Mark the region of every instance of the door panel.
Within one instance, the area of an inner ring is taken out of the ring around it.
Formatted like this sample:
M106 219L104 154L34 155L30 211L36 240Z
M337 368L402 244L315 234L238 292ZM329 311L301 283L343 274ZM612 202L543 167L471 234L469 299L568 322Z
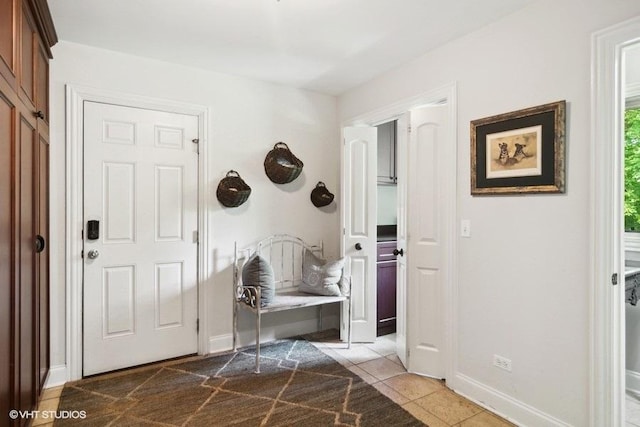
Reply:
M49 368L49 334L48 329L50 325L49 306L49 285L50 281L49 270L49 256L50 250L49 229L49 144L44 135L39 134L39 146L37 159L38 163L38 233L44 240L44 249L36 255L38 281L37 284L39 299L39 316L38 321L39 329L38 334L39 348L38 352L39 356L39 389L43 388Z
M25 1L22 8L21 20L20 65L19 79L21 91L20 92L21 97L27 105L35 106L34 98L35 92L35 69L34 65L35 57L35 50L37 43L37 35L35 25L31 16Z
M13 332L15 325L14 318L15 314L14 305L15 296L14 291L15 283L11 268L14 263L13 246L13 230L15 205L12 190L14 186L13 166L14 152L13 136L15 129L15 107L0 93L0 261L0 313L0 365L0 414L8 414L9 410L14 408L13 395L13 364L14 360L13 355L15 348L13 344Z
M407 261L408 279L408 337L410 351L409 366L411 371L438 378L444 378L444 363L442 354L443 342L443 301L442 256L445 246L441 236L442 230L440 182L443 149L442 144L446 142L445 134L446 106L432 106L411 110L411 131L409 141L409 158L408 203L409 212Z
M19 263L19 347L20 351L19 372L20 399L19 408L25 410L30 410L37 397L37 362L35 357L36 341L36 327L37 315L35 311L37 294L36 284L35 253L34 249L35 239L36 214L35 210L36 202L36 193L35 189L37 173L35 158L37 148L35 127L28 119L22 116L20 120L19 176L20 181L19 208Z
M85 177L84 200L85 226L90 219L100 221L100 237L91 241L85 228L84 313L84 376L197 352L197 243L194 233L197 229L197 185L198 167L197 150L191 140L198 137L198 117L90 102L85 105L84 163ZM89 258L90 251L98 251L98 258Z
M15 14L16 0L0 0L0 75L3 75L12 86L15 79L15 68L16 63L15 56L15 52L17 41L17 30L14 24Z
M396 353L406 369L407 365L407 253L407 180L408 156L407 156L409 113L406 113L398 119L396 127L397 136L396 141L396 164L397 186L397 248L405 250L405 256L397 256L396 263L397 267L396 276Z
M357 342L373 342L376 337L376 217L377 129L373 127L350 127L344 129L344 159L345 199L346 211L344 241L344 254L348 260L348 270L352 280L353 328L352 339Z
M35 81L36 97L35 101L36 105L36 110L41 113L41 119L48 123L49 121L49 66L48 57L46 52L41 44L38 44L36 58L36 68Z

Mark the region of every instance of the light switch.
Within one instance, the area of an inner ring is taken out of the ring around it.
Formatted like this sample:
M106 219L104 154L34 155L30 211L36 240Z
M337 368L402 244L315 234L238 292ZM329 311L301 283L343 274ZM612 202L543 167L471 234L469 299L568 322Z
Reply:
M461 237L465 237L467 238L471 237L471 227L470 220L464 219L461 222L460 233Z

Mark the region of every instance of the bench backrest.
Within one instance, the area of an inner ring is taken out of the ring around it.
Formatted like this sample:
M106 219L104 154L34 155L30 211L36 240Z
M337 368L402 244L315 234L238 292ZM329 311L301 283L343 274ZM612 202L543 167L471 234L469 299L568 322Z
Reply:
M323 259L323 245L321 241L318 245L311 245L296 237L285 234L276 234L263 239L257 243L240 249L236 241L236 245L234 263L234 283L237 285L241 279L241 273L244 263L254 252L258 252L262 256L269 261L274 271L276 292L292 290L298 286L302 279L302 262L305 250L309 250L319 257Z

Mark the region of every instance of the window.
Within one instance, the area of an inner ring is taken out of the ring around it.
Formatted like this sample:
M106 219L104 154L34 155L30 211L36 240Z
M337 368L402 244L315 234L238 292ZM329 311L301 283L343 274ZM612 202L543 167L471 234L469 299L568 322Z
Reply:
M624 157L624 208L625 238L626 248L630 250L640 251L640 96L635 96L627 99L624 121L624 138L625 142Z

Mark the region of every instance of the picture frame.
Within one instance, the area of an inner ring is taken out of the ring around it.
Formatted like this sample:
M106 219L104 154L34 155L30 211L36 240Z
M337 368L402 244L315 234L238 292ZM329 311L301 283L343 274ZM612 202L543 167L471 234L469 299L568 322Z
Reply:
M489 195L535 193L565 193L565 136L566 102L565 100L471 121L471 195Z

